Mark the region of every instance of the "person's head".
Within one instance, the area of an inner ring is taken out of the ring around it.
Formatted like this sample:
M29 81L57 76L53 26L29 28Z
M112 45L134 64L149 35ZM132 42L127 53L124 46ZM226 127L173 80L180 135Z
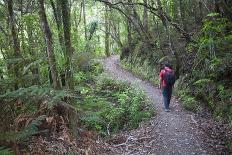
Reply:
M168 67L168 68L172 69L172 65L170 63L166 62L164 65L164 67Z

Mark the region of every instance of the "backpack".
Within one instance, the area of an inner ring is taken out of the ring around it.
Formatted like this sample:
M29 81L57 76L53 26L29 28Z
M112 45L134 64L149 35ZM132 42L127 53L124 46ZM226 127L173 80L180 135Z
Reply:
M173 71L171 70L172 71L165 70L164 79L164 80L168 87L169 86L173 86L175 82L175 75Z

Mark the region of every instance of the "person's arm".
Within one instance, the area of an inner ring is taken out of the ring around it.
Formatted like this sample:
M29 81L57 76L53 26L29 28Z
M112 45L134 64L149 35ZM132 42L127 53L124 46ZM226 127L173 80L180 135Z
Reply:
M162 78L160 77L159 89L161 89L162 85Z
M160 72L160 76L159 89L163 88L162 87L163 75L162 71Z

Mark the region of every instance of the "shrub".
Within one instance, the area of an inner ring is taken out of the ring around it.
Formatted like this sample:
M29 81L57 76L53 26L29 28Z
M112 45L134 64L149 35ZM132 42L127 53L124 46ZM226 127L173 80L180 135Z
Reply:
M185 90L180 90L178 91L178 95L179 95L182 102L183 107L188 110L197 112L199 109L199 104L195 98L196 97L194 97L188 93L188 90L183 89Z
M115 81L109 78L103 77L103 78L98 80L98 81L94 87L88 88L89 90L82 93L82 101L78 102L76 106L83 114L82 121L88 128L97 130L98 131L105 135L110 132L114 133L120 130L131 129L137 127L140 122L152 116L154 111L148 103L147 99L145 97L144 93L140 90L125 83L121 82Z
M124 69L129 70L134 74L139 77L145 80L147 80L151 82L155 85L158 85L159 83L159 79L158 75L159 75L156 69L150 65L148 60L145 60L142 64L141 66L140 60L136 60L139 62L134 64L133 64L128 61L124 59L125 60L122 60L120 64Z

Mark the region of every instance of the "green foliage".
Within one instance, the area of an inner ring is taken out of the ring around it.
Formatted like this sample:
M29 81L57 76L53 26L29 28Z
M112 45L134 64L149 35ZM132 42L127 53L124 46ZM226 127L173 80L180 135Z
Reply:
M37 117L37 118L27 125L23 130L18 133L17 134L16 140L17 139L19 141L24 141L28 140L31 136L37 134L38 132L38 126L41 125L43 120L45 119L46 115L44 115Z
M201 36L199 39L198 45L199 49L198 48L197 58L195 63L196 67L201 68L199 65L201 64L202 66L207 67L212 64L216 64L222 68L220 69L231 69L227 67L226 67L228 63L231 63L231 60L227 57L231 56L231 52L232 48L231 44L232 42L231 33L227 33L229 29L232 29L231 24L227 19L218 17L210 16L211 18L205 20L204 25L201 31ZM204 60L210 60L208 64L207 61L202 61ZM215 71L219 71L217 70L212 70Z
M215 119L219 120L223 119L226 120L231 123L232 113L232 107L230 103L230 99L232 98L231 88L227 88L229 87L223 82L216 82L213 80L209 79L205 79L193 80L192 76L191 79L188 75L187 77L183 78L181 82L177 82L178 86L178 94L183 102L184 107L189 110L197 111L201 110L204 105L204 107L206 106L211 110L213 114ZM185 85L181 84L185 81ZM192 80L187 81L189 78Z
M231 99L232 95L231 86L231 78L232 74L231 61L232 42L231 33L231 23L228 19L222 18L216 13L210 13L207 17L202 28L200 37L198 39L198 44L192 44L188 47L191 51L198 47L195 60L193 69L180 83L178 87L180 96L184 102L184 106L188 109L197 109L197 106L206 105L212 112L214 116L217 120L222 119L232 122L232 112Z
M85 52L81 52L83 53L77 53L75 54L73 60L74 58L74 63L73 63L75 67L75 70L82 71L86 71L90 70L92 66L90 66L94 63L92 63L94 55L91 53Z
M210 13L206 16L210 17L214 17L219 16L221 15L218 13Z
M232 140L230 140L232 139L228 140L227 145L228 148L230 153L232 152Z
M133 64L128 61L125 59L123 60L121 60L120 65L125 69L132 71L132 73L141 78L145 80L147 80L151 82L155 85L158 85L159 84L159 80L158 73L156 69L157 68L153 68L148 61L149 60L145 60L142 65L139 63L137 63Z
M96 31L98 27L98 22L96 21L94 21L90 23L89 30L89 38L90 36L89 41L92 37L92 36Z
M71 93L65 90L55 90L51 88L47 87L31 86L32 87L25 88L21 88L17 90L8 92L2 95L0 95L0 99L2 100L9 101L7 102L13 101L19 99L28 106L32 106L29 104L35 104L42 100L47 99L49 107L51 107L55 104L59 102L62 98L67 97L73 97L75 96ZM27 99L30 98L30 100Z
M6 92L6 93L0 96L1 103L0 108L0 116L1 120L0 127L1 134L0 135L0 141L14 142L16 141L21 142L26 141L39 132L37 127L41 124L45 117L44 115L35 117L35 119L33 116L38 110L39 105L46 100L47 107L46 108L50 109L65 97L74 98L75 96L71 93L67 91L63 90L56 90L47 87L31 86L32 87L18 89L18 90ZM32 120L28 125L22 127L16 131L16 118L23 114L27 114L31 116Z
M213 82L209 79L201 79L199 80L195 82L194 81L194 85L196 85L202 87L203 87L211 82Z
M1 136L0 139L1 143L2 141L5 142L22 143L28 141L31 137L32 136L39 133L38 125L39 127L42 123L42 122L46 117L46 115L42 115L40 116L39 116L34 119L27 125L21 130L19 131L13 131L7 130L9 131L3 131L0 135ZM9 150L11 149L4 149L0 147L0 154L7 153L13 153Z
M10 148L0 147L0 154L3 155L13 155L14 154L12 150Z
M159 61L160 65L161 64L165 62L170 62L171 61L169 56L166 56L162 57Z
M179 90L178 93L178 97L179 95L182 102L183 107L188 110L198 112L196 111L200 110L200 106L195 97L194 97L190 94L189 94L188 90Z
M96 77L100 75L103 71L103 68L101 62L98 61L100 60L93 59L86 62L89 64L87 66L89 67L85 68L84 66L81 70L77 69L80 70L74 74L75 83L77 84L76 89L77 90L79 90L80 87L82 87L82 85L86 85L87 84L92 83L94 82Z
M81 92L83 99L80 103L75 104L79 110L83 112L82 118L82 122L89 128L93 128L105 134L109 132L113 132L114 133L120 130L125 129L130 129L138 126L139 122L150 117L153 113L153 109L147 109L150 105L147 105L147 101L144 94L140 90L130 86L128 84L120 82L116 82L112 79L104 77L98 81L94 87L84 88Z
M0 111L1 117L0 117L2 121L0 124L1 125L0 130L1 130L0 141L14 142L17 141L19 142L26 141L32 136L38 133L38 129L37 127L41 124L45 117L44 115L33 118L33 116L38 110L39 105L44 101L46 101L47 106L48 110L52 108L60 101L65 97L74 98L75 96L71 93L67 91L63 90L55 90L51 88L34 86L26 88L21 88L15 91L8 92L2 95L0 95L0 99L2 102L0 106ZM15 131L16 125L15 121L18 116L22 115L23 114L28 114L32 117L32 121L26 126L19 129L18 130L20 131ZM14 124L13 126L11 125Z

